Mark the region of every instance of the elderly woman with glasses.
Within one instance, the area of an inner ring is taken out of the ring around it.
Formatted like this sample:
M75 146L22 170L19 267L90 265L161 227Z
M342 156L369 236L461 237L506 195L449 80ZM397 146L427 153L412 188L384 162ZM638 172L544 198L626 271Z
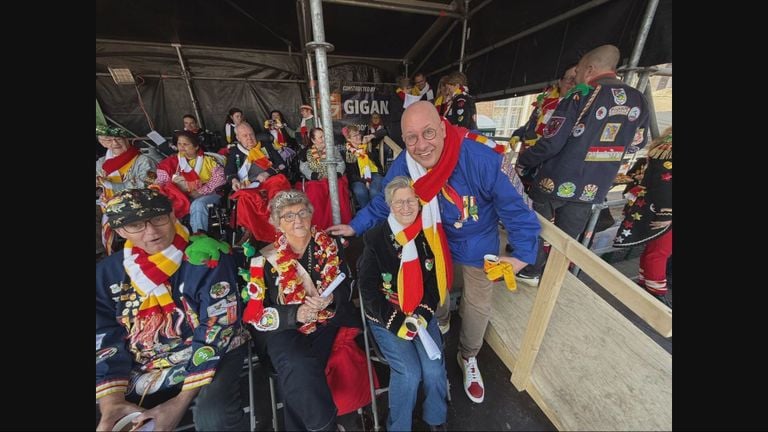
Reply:
M419 201L408 177L398 176L390 181L384 191L385 200L391 210L386 221L366 232L364 237L365 246L359 270L359 283L367 317L374 337L390 366L389 411L386 430L412 430L412 415L420 382L424 385L423 419L434 430L442 429L446 420L447 410L446 400L447 382L444 358L431 359L417 333L419 326L426 328L432 340L441 346L441 335L433 315L440 299L435 271L435 256L423 233Z
M106 202L121 191L146 187L151 182L151 178L155 173L157 162L140 152L129 139L130 135L127 130L119 127L111 127L104 125L96 125L96 136L99 143L107 149L106 154L96 161L96 184L97 192L101 190L99 204L104 215ZM107 255L112 254L112 243L114 239L114 231L108 226L106 216L102 217L102 240Z
M326 379L326 367L336 335L342 325L355 325L355 314L350 311L350 273L340 254L336 241L327 234L311 225L313 206L302 191L291 190L277 193L269 204L270 222L278 231L278 239L260 251L261 255L251 259L247 287L249 298L243 320L248 323L260 352L266 352L277 371L285 402L285 430L335 430L337 409Z

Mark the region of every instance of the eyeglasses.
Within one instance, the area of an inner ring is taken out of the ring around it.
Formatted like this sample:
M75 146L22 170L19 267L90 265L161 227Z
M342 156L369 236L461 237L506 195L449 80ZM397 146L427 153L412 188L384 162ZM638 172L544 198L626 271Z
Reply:
M403 139L407 146L412 147L418 142L419 135L415 134L403 135ZM436 129L430 127L424 130L421 135L425 140L429 140L434 139L437 133Z
M293 222L297 216L302 219L304 219L310 216L311 216L311 214L309 210L305 208L296 213L292 212L285 213L284 215L280 216L280 219L284 220L287 222Z
M419 200L416 198L409 198L409 199L393 201L391 205L393 209L398 210L402 209L405 204L406 206L406 203L409 208L415 207L419 204Z
M145 230L148 223L155 227L158 227L166 225L171 221L170 213L161 215L155 216L149 219L142 221L135 222L124 225L122 228L128 233L134 234L139 233Z

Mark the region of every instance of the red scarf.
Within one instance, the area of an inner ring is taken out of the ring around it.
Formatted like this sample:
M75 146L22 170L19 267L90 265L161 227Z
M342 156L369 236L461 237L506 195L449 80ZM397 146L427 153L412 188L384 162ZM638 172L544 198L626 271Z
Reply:
M116 171L131 161L135 157L139 154L139 149L131 145L125 152L117 156L105 161L102 166L103 170L108 174Z
M396 220L391 213L388 218L388 222L397 242L402 246L400 264L397 276L398 301L401 309L404 313L410 315L420 303L423 297L423 279L421 265L414 239L422 229L422 219L420 213L413 223L407 227L403 227Z
M445 125L446 135L442 154L436 165L424 176L417 180L414 184L414 190L421 200L425 202L429 201L439 193L442 189L447 198L461 210L463 210L461 199L455 190L448 184L448 180L453 172L458 161L461 146L461 142L468 129L451 125L447 120L443 119L443 124Z

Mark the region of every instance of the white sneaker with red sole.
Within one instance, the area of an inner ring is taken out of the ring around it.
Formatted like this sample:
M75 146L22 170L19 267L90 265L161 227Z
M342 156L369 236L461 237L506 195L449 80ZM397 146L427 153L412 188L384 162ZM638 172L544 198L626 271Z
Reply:
M477 366L476 357L471 357L466 360L462 357L461 352L457 352L457 359L462 370L464 387L465 392L471 401L478 403L482 403L484 399L484 386L481 374Z

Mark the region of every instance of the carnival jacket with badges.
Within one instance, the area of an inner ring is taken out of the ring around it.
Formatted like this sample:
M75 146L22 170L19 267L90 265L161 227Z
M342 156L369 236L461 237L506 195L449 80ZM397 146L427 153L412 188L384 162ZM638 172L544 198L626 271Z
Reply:
M221 357L244 343L248 337L241 325L243 305L238 292L234 262L231 255L222 254L215 269L182 261L180 268L169 278L175 307L174 324L178 337L166 337L165 329L158 329L154 346L131 350L129 345L130 331L142 300L132 286L123 266L123 251L121 250L97 264L96 275L96 399L117 392L142 394L148 386L147 394L183 384L182 390L188 390L208 384L212 381Z
M454 95L444 116L451 124L473 130L477 129L477 125L475 120L476 108L475 102L473 97L465 93Z
M535 263L540 226L535 213L530 207L527 198L523 198L517 188L522 191L520 180L514 172L509 156L502 157L487 145L466 137L462 140L458 162L448 181L459 195L475 201L477 220L472 216L462 221L460 227L455 223L463 218L458 208L439 193L438 198L442 223L449 245L453 261L482 268L484 254L499 254L498 220L501 220L508 233L509 243L515 248L512 256L526 263ZM359 235L388 217L390 210L384 199L384 194L379 194L364 208L356 214L350 225ZM396 176L410 177L406 161L406 152L402 152L394 161L383 182L382 189Z
M372 320L396 335L401 327L406 317L399 305L398 294L398 273L400 269L402 246L396 241L388 223L384 221L364 234L365 245L358 273L358 282L364 301L365 313L368 319ZM422 230L414 239L422 274L423 284L423 294L422 299L414 311L429 323L439 302L439 294L434 264L434 255L428 244Z
M533 186L537 190L561 200L590 203L603 201L620 166L624 154L634 153L646 144L649 116L646 100L640 92L615 78L605 78L596 80L596 87L584 95L575 91L560 103L544 129L543 137L536 144L521 155L517 163L521 167L531 169L538 167Z

